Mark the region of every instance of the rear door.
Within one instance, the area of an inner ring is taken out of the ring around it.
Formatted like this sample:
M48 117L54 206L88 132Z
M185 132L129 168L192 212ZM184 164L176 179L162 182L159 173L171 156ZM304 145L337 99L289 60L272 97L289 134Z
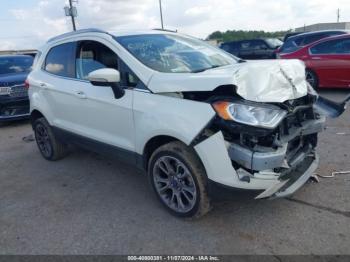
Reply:
M74 77L75 73L74 59L76 46L76 42L69 42L54 46L48 51L41 71L38 71L38 75L36 78L35 84L40 88L45 100L40 103L46 105L45 113L54 126L61 128L68 129L75 123L74 114L77 110L75 106L76 100L74 96L74 89L72 88L71 81Z
M350 87L350 38L342 38L340 39L336 39L323 42L315 45L310 48L310 62L311 67L316 73L319 79L319 83L320 87Z

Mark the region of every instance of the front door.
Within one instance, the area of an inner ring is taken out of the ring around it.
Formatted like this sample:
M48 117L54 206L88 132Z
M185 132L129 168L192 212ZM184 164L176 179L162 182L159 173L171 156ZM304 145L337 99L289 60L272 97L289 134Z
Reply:
M76 77L77 81L72 81L72 87L75 93L76 104L77 112L71 112L75 115L76 123L80 134L85 137L129 151L134 151L134 139L135 135L132 108L133 92L130 88L125 90L125 94L122 98L116 99L111 88L107 86L94 86L86 79L89 73L95 70L103 68L111 68L119 70L120 61L116 53L107 45L109 44L96 41L82 41L77 44L76 61Z

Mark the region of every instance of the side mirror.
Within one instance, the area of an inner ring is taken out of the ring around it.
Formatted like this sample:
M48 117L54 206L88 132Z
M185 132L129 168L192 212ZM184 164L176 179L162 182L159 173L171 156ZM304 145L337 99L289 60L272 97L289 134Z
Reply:
M103 68L105 69L100 69L93 71L88 74L88 79L91 83L92 85L97 86L109 86L112 88L115 98L118 99L122 97L125 93L125 90L119 86L120 78L120 72L117 70L110 68Z

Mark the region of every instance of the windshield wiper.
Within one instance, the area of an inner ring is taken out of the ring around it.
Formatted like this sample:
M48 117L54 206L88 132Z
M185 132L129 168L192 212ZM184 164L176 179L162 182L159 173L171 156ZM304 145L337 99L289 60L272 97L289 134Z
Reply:
M220 65L213 65L213 66L206 68L195 70L191 71L191 73L197 73L207 71L207 70L220 67Z

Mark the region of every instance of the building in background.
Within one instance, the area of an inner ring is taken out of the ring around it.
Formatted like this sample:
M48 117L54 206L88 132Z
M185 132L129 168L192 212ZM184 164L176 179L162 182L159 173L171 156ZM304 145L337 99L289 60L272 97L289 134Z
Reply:
M295 28L294 32L307 32L325 30L332 30L336 29L341 30L350 30L350 22L341 22L337 23L319 23L311 25Z

